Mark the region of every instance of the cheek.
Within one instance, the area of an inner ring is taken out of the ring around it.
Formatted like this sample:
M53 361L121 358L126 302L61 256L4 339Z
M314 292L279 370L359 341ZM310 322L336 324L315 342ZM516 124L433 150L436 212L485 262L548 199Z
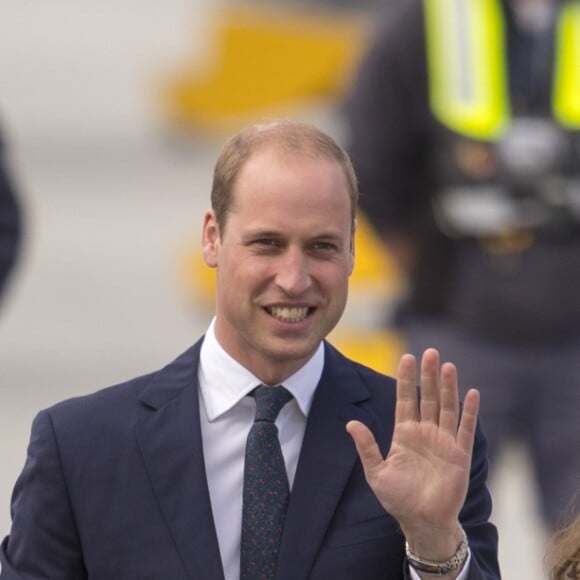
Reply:
M333 265L333 267L326 269L319 274L318 278L319 282L326 288L328 292L337 297L341 297L347 292L350 273L351 272L350 261L346 261L338 265Z
M272 266L267 260L258 260L251 256L241 254L237 255L230 254L227 260L220 263L223 275L222 279L224 283L228 285L228 292L234 295L250 290L258 288L268 283L272 276Z
M237 276L242 279L251 284L258 285L265 283L275 277L277 271L279 271L281 266L276 258L269 256L259 256L246 254L237 256L235 263L229 265L237 270Z

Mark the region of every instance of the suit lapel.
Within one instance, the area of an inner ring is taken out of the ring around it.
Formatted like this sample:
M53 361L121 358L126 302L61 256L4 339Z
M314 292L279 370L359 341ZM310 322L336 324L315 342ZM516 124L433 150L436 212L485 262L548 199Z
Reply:
M325 367L310 411L286 520L278 567L277 580L301 580L307 578L348 479L358 457L353 442L344 428L349 419L358 419L370 426L373 418L357 404L369 398L369 394L351 365L336 351L327 345L325 353Z
M190 578L224 579L205 471L199 416L199 404L197 382L197 371L201 341L195 345L175 361L159 372L140 397L143 404L142 415L136 427L137 437L151 482L167 526L170 530L175 544Z

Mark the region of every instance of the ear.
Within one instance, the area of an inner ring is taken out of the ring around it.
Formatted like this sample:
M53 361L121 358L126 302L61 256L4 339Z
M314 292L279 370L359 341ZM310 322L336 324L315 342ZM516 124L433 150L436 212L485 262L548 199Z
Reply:
M350 245L350 256L349 275L351 275L354 269L355 261L355 244L357 224L356 218L353 223L351 234Z
M216 219L215 214L213 210L210 210L205 213L202 234L202 250L204 261L206 265L213 268L217 267L219 254L220 240L219 228Z

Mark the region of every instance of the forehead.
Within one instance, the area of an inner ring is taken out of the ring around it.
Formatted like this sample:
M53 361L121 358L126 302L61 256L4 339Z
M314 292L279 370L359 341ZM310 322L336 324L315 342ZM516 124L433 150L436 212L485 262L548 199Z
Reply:
M337 237L349 236L352 224L350 198L342 168L335 160L324 157L286 155L271 151L262 151L253 155L242 168L234 185L226 230L233 228L241 235L253 235L259 232L280 235L306 237L326 235Z
M322 154L315 154L308 152L286 152L271 148L255 151L241 169L234 185L232 200L234 208L239 210L247 204L259 203L281 205L301 202L309 206L321 204L331 207L347 205L349 212L351 203L345 173L340 163L333 158Z

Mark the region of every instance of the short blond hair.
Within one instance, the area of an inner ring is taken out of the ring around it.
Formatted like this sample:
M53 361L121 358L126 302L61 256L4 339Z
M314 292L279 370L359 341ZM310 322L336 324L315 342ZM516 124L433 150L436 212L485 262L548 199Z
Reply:
M351 214L353 227L355 222L359 192L355 172L349 157L342 147L331 137L314 126L293 120L277 120L271 122L251 125L243 129L227 141L223 147L215 165L211 195L211 206L215 213L218 226L223 232L227 219L227 214L231 206L233 189L239 173L254 152L263 148L270 147L284 154L309 158L324 158L336 161L340 166L344 174L351 204Z

